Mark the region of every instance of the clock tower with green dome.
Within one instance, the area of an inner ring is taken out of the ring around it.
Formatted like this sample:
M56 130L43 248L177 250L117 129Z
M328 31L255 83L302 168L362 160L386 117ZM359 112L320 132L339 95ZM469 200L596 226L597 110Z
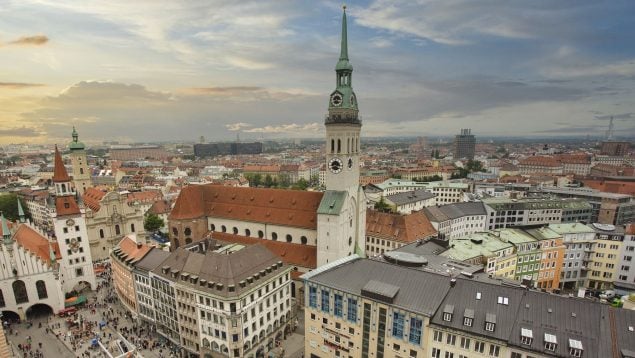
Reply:
M353 69L348 56L347 29L346 7L344 7L342 18L341 47L339 59L335 67L336 79L336 89L329 95L328 112L325 118L326 139L325 152L326 162L325 183L326 189L318 211L317 261L319 266L350 255L354 253L364 256L364 249L366 202L363 190L359 183L359 167L361 120L358 113L358 102L352 87L352 75Z
M74 126L73 128L72 135L72 140L69 144L70 154L73 173L73 184L79 196L83 195L88 187L91 187L91 178L86 155L84 143L80 142L78 139L78 134Z

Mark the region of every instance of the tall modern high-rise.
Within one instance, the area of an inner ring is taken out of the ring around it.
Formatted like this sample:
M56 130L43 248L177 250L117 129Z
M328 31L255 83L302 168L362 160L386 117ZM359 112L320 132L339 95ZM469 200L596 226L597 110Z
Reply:
M455 136L454 147L454 159L474 159L475 151L475 136L471 134L471 129L461 129L461 133Z

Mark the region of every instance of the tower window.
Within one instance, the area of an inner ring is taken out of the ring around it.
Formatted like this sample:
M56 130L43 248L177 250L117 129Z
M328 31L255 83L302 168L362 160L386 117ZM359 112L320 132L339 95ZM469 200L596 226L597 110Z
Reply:
M337 142L337 153L341 153L341 139L338 139Z
M80 168L80 174L84 174L83 168Z
M292 236L289 234L287 234L286 237L286 241L288 242L292 242Z
M273 241L277 240L278 236L276 232L273 232L272 235L272 240L275 240Z
M331 141L331 153L334 153L335 151L335 141L333 138Z

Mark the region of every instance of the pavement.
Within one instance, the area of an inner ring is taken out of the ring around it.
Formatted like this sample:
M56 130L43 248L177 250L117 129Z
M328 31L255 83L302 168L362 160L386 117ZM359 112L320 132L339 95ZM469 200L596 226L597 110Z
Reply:
M175 357L170 353L170 347L165 346L164 341L159 335L146 329L139 335L139 329L135 329L137 322L128 316L126 310L114 294L114 289L107 279L99 278L98 282L103 286L98 292L92 291L84 293L87 297L89 304L98 303L94 313L86 306L77 311L83 322L94 322L90 335L74 341L70 335L66 321L68 317L62 318L56 315L41 316L29 320L31 326L26 322L11 324L12 335L9 329L5 331L15 357L21 357L25 354L18 349L18 345L24 345L31 341L31 351L39 350L43 357L104 357L101 349L90 349L90 340L98 334L100 338L100 342L106 346L118 337L118 332L123 334L134 346L141 347L141 342L146 341L151 345L157 342L159 348L153 349L138 349L141 356L147 358L164 358ZM282 343L285 353L284 357L301 358L304 354L304 311L298 310L298 324L296 330ZM96 324L100 322L105 320L109 323L101 329ZM115 330L114 319L118 322Z

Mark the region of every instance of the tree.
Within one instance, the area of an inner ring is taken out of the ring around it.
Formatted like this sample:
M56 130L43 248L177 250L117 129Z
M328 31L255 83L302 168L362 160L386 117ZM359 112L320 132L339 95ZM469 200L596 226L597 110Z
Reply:
M375 203L374 209L378 211L384 212L388 212L392 211L392 209L390 205L386 203L383 196L382 195L379 202Z
M264 182L264 186L268 188L272 187L274 184L273 180L271 175L267 174L265 177Z
M14 221L19 219L18 213L17 194L13 193L7 194L0 194L0 210L8 220ZM22 207L25 212L25 216L29 216L28 209L22 201Z
M155 214L149 214L145 219L144 223L144 227L147 232L155 232L157 231L165 225L164 220L157 215Z
M300 178L292 187L292 189L299 190L305 190L308 188L309 184L304 178Z

